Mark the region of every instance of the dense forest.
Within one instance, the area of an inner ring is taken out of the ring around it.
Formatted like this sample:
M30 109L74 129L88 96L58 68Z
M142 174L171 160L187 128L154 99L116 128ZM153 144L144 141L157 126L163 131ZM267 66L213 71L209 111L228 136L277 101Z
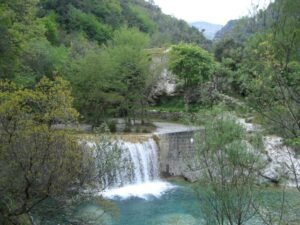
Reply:
M300 44L299 29L300 24L299 17L299 1L275 1L264 11L260 10L252 17L248 18L244 18L236 22L231 31L215 44L215 57L216 61L221 62L222 68L226 68L230 75L231 91L237 93L245 99L249 106L253 107L267 122L271 127L282 135L293 139L299 144L299 63L299 51Z
M158 107L168 110L170 105L190 116L202 109L209 110L225 102L229 98L242 102L266 128L267 132L283 136L285 143L300 150L300 0L276 0L265 10L261 10L248 17L233 22L226 31L220 32L214 41L207 40L197 29L189 26L186 22L164 14L153 1L131 0L0 0L0 215L0 224L10 225L17 224L32 224L31 211L41 202L49 197L57 198L73 194L86 185L95 182L94 176L101 176L113 166L113 156L107 165L101 165L101 174L92 174L91 155L82 150L82 146L78 145L77 136L68 131L52 128L58 124L75 124L84 123L91 124L95 132L106 133L109 127L112 133L116 128L109 122L113 118L125 118L129 126L134 120L148 121L147 110ZM151 94L160 74L153 70L153 57L157 54L167 58L167 62L164 66L176 76L177 87L174 95L151 99ZM97 147L99 151L109 145L113 145L109 137L105 136L104 145ZM108 128L104 126L104 122L108 123Z
M72 83L75 105L86 121L99 125L99 121L107 114L111 115L129 113L128 104L133 101L142 101L142 96L146 94L141 92L147 84L146 76L150 58L144 50L153 47L162 47L182 42L202 44L207 49L211 45L196 28L192 28L185 22L163 14L157 6L144 1L99 1L54 1L4 1L1 5L1 45L0 78L12 80L21 86L32 88L44 75L51 79L56 76L60 76ZM92 91L87 93L87 89ZM130 88L133 86L138 89Z

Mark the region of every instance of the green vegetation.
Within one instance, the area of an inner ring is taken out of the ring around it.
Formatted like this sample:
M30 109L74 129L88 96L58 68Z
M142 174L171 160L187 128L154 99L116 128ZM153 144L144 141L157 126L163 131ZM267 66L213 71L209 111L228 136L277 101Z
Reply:
M179 79L183 80L185 88L196 86L200 83L202 83L208 80L210 76L210 73L212 69L213 60L209 53L195 45L180 44L172 47L169 58L170 70L177 75Z
M277 0L269 6L267 10L259 12L256 16L258 22L253 28L253 32L244 42L240 43L233 39L225 39L218 42L215 48L215 54L216 58L226 70L226 82L231 86L231 90L226 92L237 95L242 95L250 106L263 118L266 126L280 135L288 139L293 143L299 143L299 117L300 119L299 90L300 83L299 76L299 62L300 32L299 34L300 23L296 15L299 15L299 7L294 6L300 1L285 1ZM261 27L262 18L264 18L264 28Z
M32 211L37 205L50 198L59 199L69 194L71 190L73 195L79 193L80 188L86 185L94 185L97 181L97 187L103 189L105 184L101 180L105 173L108 177L113 176L111 171L116 168L116 164L120 156L120 150L108 135L100 135L100 144L96 146L94 153L83 148L86 146L78 144L78 137L66 130L54 129L57 123L66 125L77 122L79 114L72 106L71 88L69 82L57 77L52 81L45 77L32 89L21 88L9 81L1 81L0 88L0 193L3 197L0 201L1 224L32 224L31 217ZM107 158L103 161L104 153Z
M92 125L94 131L106 122L112 131L116 131L116 124L109 122L118 117L125 118L127 132L140 120L135 129L145 131L150 129L143 124L148 122L147 113L151 102L151 108L173 112L192 113L203 110L213 113L213 108L221 103L233 108L232 105L242 106L245 111L255 113L267 132L282 136L286 144L300 150L300 39L299 0L275 0L269 7L239 21L229 29L229 35L220 35L213 45L195 28L190 27L186 22L164 14L151 0L1 0L0 5L0 195L0 224L30 224L32 208L50 197L57 200L73 191L77 194L80 187L94 184L95 179L104 188L101 178L110 172L120 154L119 150L107 134L97 147L97 164L93 158L93 153L83 150L84 146L79 144L77 136L63 129L55 129L61 125L84 123ZM208 212L221 212L221 214L211 213L207 219L213 224L219 219L226 224L243 224L251 216L254 209L253 178L258 160L245 150L245 132L232 121L219 119L210 123L202 119L206 132L197 145L200 159L204 162L209 192L205 199ZM162 81L159 76L165 73L167 68L175 74L176 90L171 96L164 92L152 99L153 91ZM107 148L113 148L115 154L110 154ZM212 175L211 166L215 169L216 176ZM299 191L299 176L295 173ZM280 221L269 224L284 224ZM103 160L103 156L108 157L107 161Z
M83 153L78 146L75 139L70 136L64 131L53 130L51 127L55 122L66 123L77 121L78 114L76 110L72 108L72 98L70 95L70 84L60 78L55 78L53 82L44 77L35 87L33 90L19 88L13 83L6 81L0 82L0 126L1 130L0 143L0 166L1 170L0 191L2 197L0 203L1 223L8 224L17 224L21 216L28 215L34 206L50 196L55 196L61 194L73 185L80 173L81 157Z
M62 196L76 196L81 187L96 186L102 190L107 185L102 182L104 174L115 175L110 171L116 167L120 153L119 149L109 136L99 132L102 137L94 152L84 151L85 145L78 143L78 135L63 129L55 129L61 126L75 125L79 122L91 123L95 129L104 122L119 116L127 118L128 125L137 119L144 121L148 95L154 78L150 72L151 59L146 49L152 46L160 47L178 43L182 41L204 44L207 49L211 45L198 30L189 27L187 23L161 13L158 7L145 1L127 0L73 0L69 1L53 0L32 0L28 1L14 0L5 0L0 2L0 164L0 215L0 224L32 224L32 210L42 202L53 199L63 206L68 205ZM139 129L147 130L142 124ZM115 129L112 123L110 129Z
M226 224L233 225L242 225L247 223L257 212L254 206L260 194L256 189L257 171L261 168L259 149L263 148L260 137L252 137L252 147L258 152L254 152L249 146L245 130L233 119L228 116L219 114L216 118L212 118L204 122L204 131L199 132L196 136L196 155L203 174L202 183L205 185L206 191L201 197L202 202L201 207L205 217L206 224L215 224L222 225Z
M189 111L188 106L190 102L191 96L197 91L194 89L202 88L203 83L208 81L211 77L211 73L213 68L213 59L208 52L195 45L187 44L181 44L176 46L173 46L169 55L169 68L173 73L177 75L179 79L183 81L184 95L185 108L187 112Z
M149 71L149 62L147 54L144 50L149 42L148 36L135 29L122 28L114 33L114 39L104 48L96 47L88 50L84 56L74 61L71 70L71 74L69 78L74 86L75 104L79 111L84 117L85 121L94 125L98 126L110 116L116 116L120 115L129 119L136 118L136 114L137 110L144 107L146 101L145 97L147 90L147 83Z
M5 0L0 3L1 18L0 31L0 48L2 53L0 57L0 79L6 78L13 81L22 86L32 88L44 75L51 79L56 76L60 76L71 82L75 99L75 106L81 115L80 120L98 126L109 117L121 116L133 120L140 118L144 121L145 109L147 102L147 97L153 84L153 77L149 69L151 60L145 50L151 46L160 47L178 43L182 41L200 44L206 48L210 48L210 44L199 31L191 27L185 22L163 14L159 8L151 2L131 0L81 0L63 1L55 0L9 1Z

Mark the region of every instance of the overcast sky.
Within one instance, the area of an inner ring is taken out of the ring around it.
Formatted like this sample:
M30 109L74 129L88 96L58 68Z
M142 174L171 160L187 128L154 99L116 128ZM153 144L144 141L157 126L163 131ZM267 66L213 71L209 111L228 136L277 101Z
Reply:
M165 14L171 15L184 20L188 22L203 21L224 25L231 19L237 19L243 16L248 15L253 5L259 4L261 8L266 7L271 0L154 0L155 4L159 6Z

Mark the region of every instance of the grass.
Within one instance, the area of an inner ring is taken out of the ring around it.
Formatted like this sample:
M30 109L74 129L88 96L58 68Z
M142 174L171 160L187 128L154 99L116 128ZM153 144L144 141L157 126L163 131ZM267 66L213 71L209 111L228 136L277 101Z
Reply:
M163 96L165 97L161 97L160 101L158 102L156 106L151 106L147 108L150 110L155 110L163 112L185 112L185 106L184 101L182 96ZM204 107L198 104L190 104L189 107L190 112L197 112Z

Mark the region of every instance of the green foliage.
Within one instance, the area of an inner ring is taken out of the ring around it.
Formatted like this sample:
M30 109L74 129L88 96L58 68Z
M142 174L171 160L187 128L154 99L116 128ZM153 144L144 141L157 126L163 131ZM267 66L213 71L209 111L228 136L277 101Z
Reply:
M57 75L65 75L75 86L73 90L76 97L76 106L83 115L87 122L94 121L97 125L108 115L121 115L133 117L139 116L138 110L143 116L146 103L146 97L149 92L152 83L148 72L150 60L144 50L149 44L166 45L182 41L201 43L205 41L200 32L191 27L185 22L163 14L158 7L145 1L119 0L54 0L26 1L16 0L12 1L2 1L0 7L1 15L0 30L1 28L0 48L3 53L0 57L0 77L10 79L23 86L33 88L38 81L44 76L51 78ZM132 27L126 32L124 26ZM84 99L93 99L85 104ZM97 86L101 86L99 92ZM105 43L106 47L100 46ZM96 110L100 116L91 116L97 115ZM148 34L141 34L140 31Z
M226 82L231 85L231 90L222 89L228 93L246 97L249 106L256 110L262 117L265 124L271 133L276 133L289 139L299 138L299 132L300 128L299 121L300 116L299 95L299 88L300 84L299 75L299 62L300 32L299 34L300 23L298 18L299 12L299 1L288 1L276 0L264 11L260 11L250 18L245 18L244 22L249 25L250 32L244 42L232 36L231 39L227 39L219 40L215 46L215 57L221 64L222 71L217 72L228 76L222 78L222 84Z
M24 214L28 214L34 206L48 197L63 194L76 180L80 173L82 151L78 146L77 141L64 131L55 130L51 128L54 123L65 123L77 121L78 114L76 110L72 108L72 98L69 83L59 78L55 78L53 82L44 77L36 86L34 90L24 89L17 87L14 83L1 80L0 87L0 176L0 193L3 197L0 201L0 205L1 215L3 215L5 223L19 224L18 222Z
M85 13L75 8L70 6L68 11L69 17L69 25L71 30L81 30L85 32L86 34L90 39L98 41L99 44L103 43L110 39L111 37L112 30L111 29L108 25L103 24L99 21L97 19L94 15Z
M216 61L220 62L216 69L214 73L215 78L217 78L217 82L218 90L225 93L230 94L239 95L243 93L243 89L240 86L240 80L238 72L243 58L243 53L244 47L242 44L238 43L232 39L223 39L216 42L214 48L214 53Z
M46 76L51 78L57 74L61 74L67 62L69 53L67 48L63 46L53 46L48 40L44 39L36 40L28 42L28 48L23 52L22 57L23 70L19 72L16 78L21 81L27 78L31 78L33 84L37 81L41 79L42 76ZM29 85L25 82L22 82L23 85Z
M234 70L238 69L236 65L241 59L242 45L238 43L237 43L232 39L224 39L219 41L215 44L214 51L215 59L220 62L221 62L226 59L230 59L236 64L228 64L227 62L227 66L231 66L230 67L230 69Z
M145 104L144 99L147 91L149 62L148 57L144 49L147 45L149 41L148 37L136 29L131 29L123 28L116 31L112 42L107 47L90 49L86 52L84 56L75 61L70 73L69 78L72 82L74 86L74 93L76 97L76 106L85 118L87 122L91 123L96 126L100 124L110 116L115 116L120 115L134 117L141 108L141 105Z
M185 88L187 87L199 84L209 80L213 66L213 60L210 54L206 51L195 45L187 44L180 44L172 47L169 57L169 67L171 71L184 81Z
M142 34L144 33L139 32L139 30L135 28L133 28L127 29L126 27L115 31L113 41L113 45L119 47L117 46L123 47L127 47L129 46L135 49L135 50L139 50L143 49L147 47L149 43L149 39L148 35Z
M48 41L53 45L58 45L59 43L58 25L56 22L56 16L55 12L52 11L46 16L42 18L42 21L46 30L45 35Z
M91 11L92 12L105 23L109 24L113 27L117 27L118 26L122 23L122 8L120 4L120 1L116 0L96 0L98 1L93 0L91 1L85 1L85 4L89 6L87 11Z
M25 1L17 0L10 1L6 0L0 2L0 49L1 53L0 58L0 78L7 78L12 79L20 64L19 56L23 51L26 47L28 40L35 36L42 34L43 30L38 24L35 16L35 12L36 0Z
M213 71L214 63L212 56L208 52L197 46L192 44L181 44L179 45L173 46L169 54L169 68L174 74L178 76L179 79L183 81L184 91L184 98L186 111L189 111L188 106L190 102L194 95L199 93L194 89L198 87L211 79L212 71Z
M91 123L96 126L100 124L110 115L115 115L119 104L123 101L123 97L119 94L119 90L122 86L122 84L114 72L115 65L107 51L98 49L99 50L91 50L82 58L76 61L75 65L76 65L74 73L70 78L74 87L74 94L76 98L75 104L79 111L80 111L86 122Z
M242 84L248 93L249 104L259 112L266 120L272 130L277 130L279 134L288 138L295 138L299 137L300 126L299 121L300 116L299 93L299 52L298 50L300 45L299 32L300 23L293 20L294 9L288 7L287 2L280 1L276 1L273 6L276 14L275 20L268 30L263 33L259 33L253 36L247 43L245 50L245 57L240 71L242 80Z
M243 225L256 214L256 210L253 206L259 194L255 191L256 173L261 167L259 159L261 157L257 153L257 147L262 146L260 138L252 138L253 142L252 148L247 141L246 131L233 119L227 116L223 116L219 114L215 119L205 120L204 129L198 132L195 138L196 142L196 153L203 176L202 181L205 185L206 189L205 195L201 196L202 205L202 209L206 220L206 224L216 224L220 225L229 224L231 225L236 224Z
M112 27L116 29L122 26L135 27L141 31L152 35L151 36L152 46L161 46L183 42L202 44L209 48L210 44L198 30L189 26L185 21L177 19L171 16L164 15L158 7L146 1L118 0L72 0L68 1L62 0L41 0L40 5L39 14L42 16L47 15L49 11L54 11L57 15L57 21L60 25L62 27L70 33L79 32L83 29L88 34L90 39L99 41L98 39L95 39L95 29L99 33L107 33L105 28ZM113 36L108 35L104 38L109 38ZM89 22L85 22L88 17ZM103 28L100 28L99 22ZM100 43L103 43L101 38Z
M135 29L127 29L123 28L115 33L112 47L109 51L113 61L116 63L116 73L123 85L123 89L119 90L121 94L124 98L124 100L121 106L121 111L127 115L131 117L135 117L136 111L141 108L144 104L145 95L147 90L146 88L148 79L149 63L149 58L144 50L147 45L149 41L148 37Z
M161 97L160 97L158 102L157 103L155 107L151 107L154 108L156 110L170 112L177 112L184 111L184 102L181 96L163 96Z
M130 9L130 10L132 14L132 18L130 18L129 22L129 26L136 27L137 27L142 31L148 33L153 33L155 29L155 25L154 23L140 7L135 6L131 6Z

